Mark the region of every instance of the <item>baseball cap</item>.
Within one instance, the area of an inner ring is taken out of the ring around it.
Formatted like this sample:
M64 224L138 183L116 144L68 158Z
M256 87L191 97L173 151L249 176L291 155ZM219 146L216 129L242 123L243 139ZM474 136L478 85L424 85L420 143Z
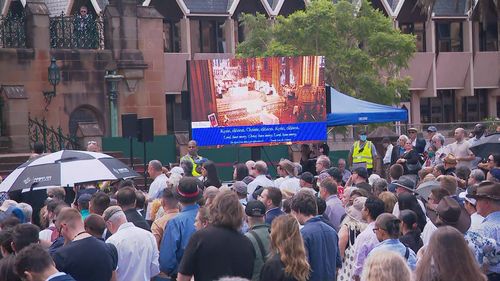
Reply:
M475 206L476 204L476 199L467 197L468 192L466 190L465 192L461 192L459 195L459 199L460 198L467 201L473 205Z
M250 217L262 217L265 215L266 211L265 205L260 201L258 200L254 200L249 202L248 202L245 208L245 214Z
M240 194L247 194L247 184L246 184L242 181L235 181L231 188L235 191Z
M429 126L427 129L428 132L437 132L437 128L434 126Z
M305 172L301 174L300 179L307 183L311 184L313 183L314 177L311 172Z

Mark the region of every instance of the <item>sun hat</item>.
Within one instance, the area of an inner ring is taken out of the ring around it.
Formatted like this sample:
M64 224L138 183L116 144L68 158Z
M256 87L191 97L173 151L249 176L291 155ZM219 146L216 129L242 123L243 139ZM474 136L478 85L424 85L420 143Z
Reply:
M472 192L466 195L467 198L472 198L478 200L476 199L483 198L490 199L496 201L500 201L500 183L496 183L491 181L483 181L476 187L478 188L473 189Z
M401 179L392 182L392 184L397 185L395 186L401 187L411 192L414 192L415 190L415 185L413 181L407 178L399 178Z
M178 200L182 203L193 203L197 201L202 197L202 193L203 183L198 179L194 177L183 177L179 182L179 184L174 194Z
M461 207L459 203L453 198L450 196L445 196L440 202L437 207L435 211L428 211L427 215L432 222L437 226L442 225L446 225L454 227L460 231L460 232L465 233L469 228L471 224L471 220L470 216L465 209Z

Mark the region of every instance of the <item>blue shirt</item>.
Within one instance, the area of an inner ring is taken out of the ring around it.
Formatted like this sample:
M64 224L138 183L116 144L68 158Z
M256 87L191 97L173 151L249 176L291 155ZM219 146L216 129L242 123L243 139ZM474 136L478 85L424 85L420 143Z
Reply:
M199 207L198 203L193 205L185 206L180 213L169 221L165 229L160 247L159 264L160 262L160 270L169 275L173 275L177 273L178 266L183 256L185 248L186 248L190 238L196 230L194 224Z
M383 250L399 253L404 259L406 254L407 249L408 249L409 255L407 259L406 260L408 265L412 271L415 270L416 266L416 256L415 252L411 249L407 247L402 243L401 243L399 239L388 239L381 242L376 246L372 249L368 255L368 257L374 253L378 251Z
M282 208L277 207L275 208L273 208L267 211L265 215L265 223L271 225L273 220L277 217L281 215L286 214L280 209Z
M465 238L469 244L470 247L473 248L475 256L480 265L486 264L488 268L488 273L500 273L500 211L491 213L485 217L483 221L474 231L470 231L466 233Z
M307 221L301 230L311 269L311 275L308 281L313 281L336 280L336 270L342 266L342 263L338 247L338 237L337 233L333 228L322 222L320 217L316 216Z

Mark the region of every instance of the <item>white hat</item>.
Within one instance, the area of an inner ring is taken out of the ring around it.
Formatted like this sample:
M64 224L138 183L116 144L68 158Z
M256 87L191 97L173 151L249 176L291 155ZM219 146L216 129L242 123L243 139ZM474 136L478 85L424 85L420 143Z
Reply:
M473 205L476 206L476 199L467 197L466 195L468 194L467 191L466 191L459 193L459 198L460 198L467 201Z

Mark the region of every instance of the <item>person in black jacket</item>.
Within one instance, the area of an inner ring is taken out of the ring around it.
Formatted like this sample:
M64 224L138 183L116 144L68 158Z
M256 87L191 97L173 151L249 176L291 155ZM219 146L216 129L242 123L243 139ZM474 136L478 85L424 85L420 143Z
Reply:
M415 177L415 181L416 183L416 178L418 175L419 170L421 169L420 158L418 154L412 145L411 140L407 140L404 147L405 151L396 162L396 163L401 164L404 168L404 175L412 175Z
M214 162L209 160L205 162L202 165L201 173L203 177L203 183L205 188L211 186L216 186L214 187L220 188L222 184L221 183L218 177L218 175L216 167Z
M131 187L125 187L121 189L116 193L117 204L121 207L125 214L128 222L132 222L136 226L140 228L144 229L151 232L149 225L141 214L137 211L136 206L136 202L137 198L135 189Z
M399 218L402 222L402 235L399 239L403 244L411 249L416 252L423 246L423 242L421 238L421 233L418 227L418 222L417 214L413 211L409 209L405 209L400 212Z
M406 135L402 135L398 138L397 145L394 146L391 155L391 165L397 164L396 163L396 162L401 156L404 152L405 150L404 148L405 144L409 139Z

